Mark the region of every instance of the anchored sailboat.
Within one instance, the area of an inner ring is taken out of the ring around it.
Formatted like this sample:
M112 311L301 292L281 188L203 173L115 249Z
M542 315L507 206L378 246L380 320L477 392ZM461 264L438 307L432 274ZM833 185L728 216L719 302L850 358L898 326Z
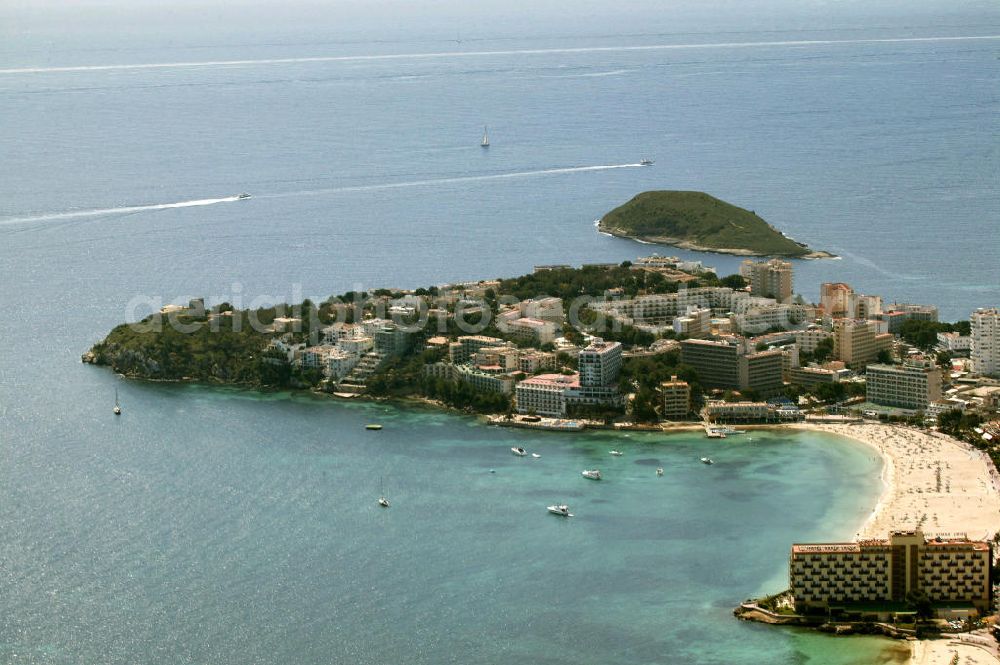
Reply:
M121 415L122 411L119 402L118 390L116 387L115 392L115 404L112 412L116 415Z
M486 126L484 126L484 132L481 143L481 148L490 148L490 143L488 134L488 130Z

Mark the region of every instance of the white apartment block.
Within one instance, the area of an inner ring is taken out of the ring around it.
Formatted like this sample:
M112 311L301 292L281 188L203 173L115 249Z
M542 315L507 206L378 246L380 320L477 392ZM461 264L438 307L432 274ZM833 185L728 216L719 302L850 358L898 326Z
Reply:
M616 383L623 362L622 353L622 345L618 342L608 342L595 337L589 346L581 350L578 359L578 366L580 377L580 385L586 387L597 387L610 386Z
M518 370L526 374L534 374L545 369L554 369L556 364L555 353L532 350L526 350L521 352L518 358Z
M971 336L963 336L956 332L941 332L937 334L937 350L955 354L966 353L971 350Z
M754 421L767 420L771 415L771 407L765 402L737 402L709 401L703 409L703 414L708 421Z
M535 319L557 323L562 323L565 318L562 299L557 297L543 297L520 302L518 307L522 317L525 318Z
M497 321L498 328L503 332L517 339L540 344L550 343L554 341L561 329L561 325L552 321L530 318L508 318L500 317ZM512 313L517 314L516 310Z
M985 376L1000 377L1000 309L996 308L979 309L972 313L970 320L971 327L970 356L973 373Z
M521 381L515 386L517 411L523 414L529 413L546 416L560 417L566 415L566 392L579 387L579 377L575 375L544 374Z
M796 343L802 352L811 353L815 351L820 342L833 338L833 332L820 328L808 328L810 329L795 331L795 337Z

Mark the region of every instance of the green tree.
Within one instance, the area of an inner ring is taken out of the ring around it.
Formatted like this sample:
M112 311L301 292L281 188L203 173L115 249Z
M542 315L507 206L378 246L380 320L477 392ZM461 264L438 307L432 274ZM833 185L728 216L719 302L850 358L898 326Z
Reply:
M735 290L744 289L747 285L746 280L740 274L734 274L723 277L719 280L719 284L724 287L727 287Z
M823 363L832 358L834 346L834 341L832 337L826 338L818 342L812 354L813 359L818 363Z

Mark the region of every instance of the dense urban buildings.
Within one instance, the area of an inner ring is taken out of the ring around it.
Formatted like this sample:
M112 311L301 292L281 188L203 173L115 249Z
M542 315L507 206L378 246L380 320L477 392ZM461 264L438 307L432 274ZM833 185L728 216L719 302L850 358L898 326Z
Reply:
M623 401L617 385L618 376L623 362L621 343L594 338L588 346L578 352L578 372L567 374L545 374L528 378L517 383L515 391L518 413L554 416L564 416L570 406L618 406Z

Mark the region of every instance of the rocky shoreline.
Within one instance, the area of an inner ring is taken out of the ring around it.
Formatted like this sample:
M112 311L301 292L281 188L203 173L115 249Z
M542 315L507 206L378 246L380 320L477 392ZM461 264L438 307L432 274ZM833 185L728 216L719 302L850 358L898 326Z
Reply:
M636 236L617 228L605 226L602 219L597 226L599 232L616 237L634 240L648 244L656 244L673 246L684 250L751 257L768 256L773 255L742 248L728 248L708 247L686 239L661 236ZM807 253L802 255L779 254L776 256L785 256L790 258L809 259L834 259L839 257L831 253L821 250L811 250ZM805 249L810 249L804 245L801 245Z

